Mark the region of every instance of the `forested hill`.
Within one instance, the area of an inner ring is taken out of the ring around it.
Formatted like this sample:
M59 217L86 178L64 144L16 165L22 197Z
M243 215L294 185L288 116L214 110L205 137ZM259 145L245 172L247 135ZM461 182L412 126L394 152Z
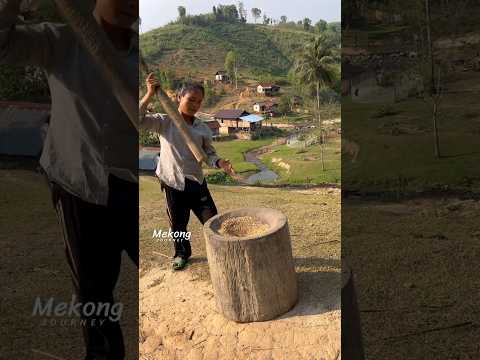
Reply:
M217 22L212 22L200 25L175 23L148 32L141 35L141 47L146 62L150 64L158 64L163 69L170 69L175 68L176 73L190 74L194 76L209 76L224 68L225 57L228 51L234 50L238 56L240 69L244 73L256 77L266 74L274 76L285 76L293 63L294 59L310 39L319 34L315 32L303 30L301 26L289 27L241 23ZM338 43L340 43L340 37L338 31Z

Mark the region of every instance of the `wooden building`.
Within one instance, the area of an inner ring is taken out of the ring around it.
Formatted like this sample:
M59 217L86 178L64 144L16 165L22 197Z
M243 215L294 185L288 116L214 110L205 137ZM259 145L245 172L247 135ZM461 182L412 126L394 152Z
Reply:
M215 81L222 82L228 82L230 80L228 74L227 75L226 71L220 70L222 71L217 71L215 75Z
M280 89L280 86L274 84L266 83L262 83L264 84L259 84L257 87L257 92L260 94L267 96L273 96L279 93Z
M256 115L251 114L246 111L239 109L225 109L221 110L214 115L214 119L221 125L219 130L220 134L227 134L229 135L240 131L253 132L261 129L262 125L263 117Z
M278 107L278 103L271 101L268 101L264 102L258 102L252 105L255 112L260 113L267 114L272 117L276 115Z

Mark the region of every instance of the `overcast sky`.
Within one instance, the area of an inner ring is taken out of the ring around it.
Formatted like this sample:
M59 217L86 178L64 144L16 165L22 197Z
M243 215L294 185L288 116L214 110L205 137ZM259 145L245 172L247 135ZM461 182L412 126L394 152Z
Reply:
M260 8L267 16L278 20L284 14L288 19L297 21L309 17L314 23L323 18L326 22L340 21L341 15L341 0L250 0L243 0L244 5L248 11L248 21L253 22L250 10L254 7ZM177 18L178 14L177 10L178 6L184 6L190 15L212 12L212 7L221 4L228 5L233 4L237 5L239 1L221 0L140 0L140 16L142 20L141 32L145 32L164 25Z

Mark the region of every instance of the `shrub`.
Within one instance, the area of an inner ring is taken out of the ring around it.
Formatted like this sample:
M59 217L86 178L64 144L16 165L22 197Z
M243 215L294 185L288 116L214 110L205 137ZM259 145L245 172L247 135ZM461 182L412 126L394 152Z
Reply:
M207 182L213 184L234 184L236 183L234 179L224 172L219 171L208 175L206 177Z
M159 146L159 140L157 135L151 132L143 130L140 130L139 137L139 141L140 145L145 146Z

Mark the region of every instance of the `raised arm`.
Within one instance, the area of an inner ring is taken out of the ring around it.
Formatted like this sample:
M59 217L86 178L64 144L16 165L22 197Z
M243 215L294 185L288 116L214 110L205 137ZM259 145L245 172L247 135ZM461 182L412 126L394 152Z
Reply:
M166 119L164 115L160 114L147 114L147 108L153 99L158 83L153 74L153 72L147 76L146 83L147 91L143 98L140 100L139 107L139 128L142 130L146 130L153 131L159 133L162 131L162 126Z
M51 60L54 56L53 52L54 48L59 46L56 40L60 38L58 31L58 25L46 23L35 25L20 25L16 24L18 17L21 0L0 0L0 64L31 65L35 65L44 68L48 68L50 64Z

